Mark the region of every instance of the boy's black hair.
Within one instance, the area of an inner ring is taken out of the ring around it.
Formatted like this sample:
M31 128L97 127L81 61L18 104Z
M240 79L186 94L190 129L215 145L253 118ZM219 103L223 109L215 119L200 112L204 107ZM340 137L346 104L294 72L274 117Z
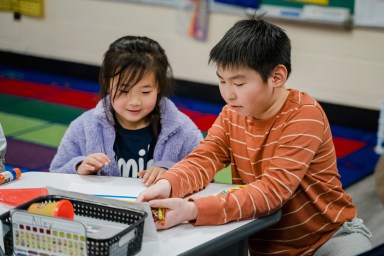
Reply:
M221 40L210 50L209 63L213 62L217 65L225 69L230 68L248 67L258 72L261 76L264 82L267 82L268 77L276 66L280 64L284 65L287 69L289 77L291 70L291 45L290 40L282 28L255 17L242 20L237 22L229 29Z
M175 84L171 67L164 50L155 40L142 36L125 36L118 39L111 44L106 52L100 69L99 78L99 82L101 86L101 97L104 98L110 93L112 79L117 76L118 82L115 91L115 97L111 98L111 102L123 92L127 92L150 72L153 72L157 83L159 92L156 105L152 113L147 116L147 121L151 124L155 137L158 136L160 128L160 115L159 102L163 96L170 96L173 92ZM109 107L113 113L113 107L104 105L106 112Z

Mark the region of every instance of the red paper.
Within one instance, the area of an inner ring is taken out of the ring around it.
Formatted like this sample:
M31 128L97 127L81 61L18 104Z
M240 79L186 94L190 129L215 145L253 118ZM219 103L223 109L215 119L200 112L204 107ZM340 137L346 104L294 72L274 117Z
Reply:
M4 203L13 206L17 206L24 203L29 201L37 197L48 195L48 188L46 187L43 187L39 188L27 188L5 189L0 189L0 203Z

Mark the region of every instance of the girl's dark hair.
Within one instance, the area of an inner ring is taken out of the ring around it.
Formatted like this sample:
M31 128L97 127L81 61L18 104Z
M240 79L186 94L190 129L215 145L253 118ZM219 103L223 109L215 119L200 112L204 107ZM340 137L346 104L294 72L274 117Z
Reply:
M248 67L258 72L261 76L264 82L267 82L268 77L278 64L283 64L288 70L288 77L291 72L291 45L290 40L282 28L255 17L239 21L231 28L227 31L223 38L210 50L209 63L213 62L217 65L223 68L229 68Z
M116 97L120 95L122 91L127 91L140 81L148 73L153 72L157 83L159 92L156 105L152 113L147 116L147 120L151 125L156 138L160 130L160 113L159 102L163 96L169 96L173 93L174 85L174 80L171 67L164 50L157 42L147 37L135 36L125 36L118 39L111 44L106 52L100 69L99 78L99 82L101 86L101 97L104 98L110 93L112 79L117 76L118 80L114 96L111 100L111 104ZM111 109L113 114L113 107L104 105L105 110L107 114L107 109ZM106 115L110 123L114 123L110 116Z

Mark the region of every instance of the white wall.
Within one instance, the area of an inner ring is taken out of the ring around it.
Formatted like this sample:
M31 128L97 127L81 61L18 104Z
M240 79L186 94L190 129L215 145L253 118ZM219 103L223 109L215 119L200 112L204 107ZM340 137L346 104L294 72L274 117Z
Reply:
M20 21L13 20L13 14L8 12L0 12L0 50L36 56L77 62L94 65L100 65L103 54L111 42L124 35L131 34L148 36L158 41L166 50L174 70L175 78L212 84L217 84L214 68L207 64L209 51L222 36L241 16L214 13L210 15L208 40L204 42L193 40L181 32L185 26L186 14L176 8L127 3L123 1L91 0L46 0L45 5L45 18L39 19L22 16ZM319 100L326 102L371 109L379 109L380 102L384 100L383 78L384 72L384 31L356 28L351 31L337 29L280 22L275 23L286 30L291 39L293 48L292 56L293 72L287 85L308 92Z

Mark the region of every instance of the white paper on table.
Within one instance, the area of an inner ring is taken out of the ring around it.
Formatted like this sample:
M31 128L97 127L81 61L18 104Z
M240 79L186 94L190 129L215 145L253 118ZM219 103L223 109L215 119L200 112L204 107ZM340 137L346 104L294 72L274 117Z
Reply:
M81 183L71 182L67 190L80 193L91 195L96 195L100 197L109 198L113 198L117 199L126 200L132 199L135 200L142 191L145 190L145 187L129 187L129 189L125 186L102 184L99 185L95 183L93 184L87 184ZM126 191L126 193L122 193L122 191Z

